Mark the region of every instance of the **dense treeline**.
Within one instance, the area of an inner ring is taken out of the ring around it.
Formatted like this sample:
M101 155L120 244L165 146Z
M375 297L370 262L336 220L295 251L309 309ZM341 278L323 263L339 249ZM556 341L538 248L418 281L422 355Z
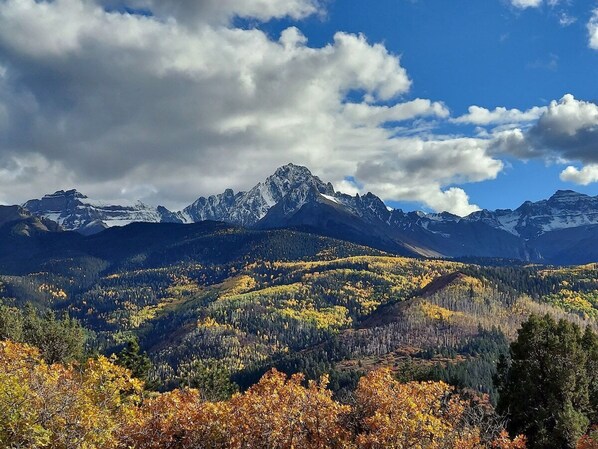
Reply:
M105 248L95 257L69 257L46 261L34 271L0 277L0 338L37 346L50 372L56 361L66 370L86 371L88 354L119 354L109 363L135 383L142 379L147 388L126 395L135 413L151 413L143 419L176 432L192 432L152 414L184 398L192 398L188 410L202 414L205 407L228 407L263 378L274 368L287 375L300 374L316 382L328 374L328 387L324 390L334 404L351 409L348 417L364 425L355 414L355 396L362 378L382 367L404 382L445 382L459 388L463 399L482 393L487 395L487 407L497 403L513 436L523 432L534 449L550 438L562 447L573 448L580 436L585 449L596 441L588 429L597 422L595 402L598 392L592 373L598 372L585 328L595 328L598 315L598 270L596 265L565 268L530 266L478 266L455 262L391 257L352 245L336 245L322 238L302 240L301 234L276 234L262 241L235 229L221 228L213 235L200 235L181 247L111 259L114 248ZM563 368L548 375L543 369L527 376L528 381L544 377L549 386L521 387L512 382L527 377L516 370L527 366L531 349L545 358L544 365L555 359ZM518 330L531 314L542 316L547 313L573 327L544 323L518 335ZM519 393L533 393L547 402L535 419L546 424L541 428L524 420L536 399L522 397ZM360 431L345 427L351 444L358 444ZM138 421L130 432L151 432ZM509 342L519 337L525 342L509 350ZM537 335L558 336L557 341L545 340ZM486 446L496 437L480 436ZM148 390L174 393L156 395Z
M553 279L545 305L522 294L513 286L522 280L503 267L494 278L473 271L490 270L437 261L418 261L385 257L356 257L326 261L253 262L242 267L189 265L105 275L69 300L72 289L48 285L48 276L39 274L41 291L91 326L104 322L89 334L69 314L41 313L31 304L23 308L0 306L0 339L4 339L6 370L0 377L8 394L0 393L0 410L6 447L92 448L149 447L293 447L402 447L414 438L425 448L522 447L522 439L511 441L499 432L505 422L512 438L524 433L530 448L595 449L598 418L598 340L592 315L549 299L566 291L577 292L589 301L594 293L593 266L557 270L528 268L530 277ZM412 402L428 404L424 390L437 391L432 412L416 411L400 422L402 410ZM377 406L389 408L364 414L364 390L373 395L385 390L394 400L377 397ZM85 362L86 338L115 358L95 357ZM422 435L418 418L440 430L433 436ZM312 421L327 422L334 430L306 427ZM241 409L261 416L240 418ZM96 426L83 414L98 415ZM290 395L292 402L282 402L281 395ZM98 335L110 344L98 346ZM284 410L279 417L265 411ZM66 441L81 441L80 446L67 445ZM286 421L293 415L301 426ZM449 408L453 397L460 407ZM417 438L408 433L415 424ZM62 429L69 423L77 423L73 429ZM10 341L36 346L37 350ZM492 410L496 402L500 416ZM160 394L149 390L172 391Z
M411 364L426 377L452 381L497 396L490 381L499 352L497 348L473 355L463 350L468 344L488 338L482 333L496 327L509 339L514 338L516 329L529 314L549 312L581 323L596 317L596 266L560 269L520 266L476 266L453 262L401 258L362 254L369 250L353 245L335 245L323 238L301 238L291 241L274 232L267 241L237 230L223 228L212 234L200 235L179 253L140 255L113 263L99 257L69 258L47 261L39 271L20 276L0 276L0 295L6 303L21 307L29 299L42 310L55 310L59 317L65 312L79 320L89 331L88 347L105 354L117 352L131 340L137 340L153 362L148 379L163 390L185 385L218 384L228 378L226 390L234 389L231 380L246 388L274 365L288 373L303 372L315 380L324 372L332 372L340 385L355 377L357 361L402 369ZM349 368L336 366L344 362Z
M598 439L592 423L598 421L598 335L588 327L584 329L568 321L533 315L522 326L508 354L501 360L496 380L500 394L498 415L485 397L456 389L443 382L399 382L388 368L371 371L357 380L355 388L335 401L327 376L306 383L304 375L287 376L277 371L270 371L244 393L229 392L221 397L209 396L223 386L212 383L212 392L183 388L160 394L144 390L140 377L148 368L148 360L133 340L120 354L109 359L101 356L81 362L65 356L66 363L49 363L43 353L31 346L6 340L0 343L0 444L7 448L103 448L293 448L446 448L524 448L526 439L529 448L595 449ZM28 327L32 321L70 329L72 320L37 315L30 309L24 315L4 306L1 313L3 329L11 328L11 316ZM462 348L472 354L479 354L503 346L498 329L487 333L486 338ZM55 346L55 339L41 340L43 350ZM505 422L512 436L522 434L526 436L509 439L503 429Z
M79 322L65 314L61 318L57 318L54 312L50 311L42 314L35 309L32 305L28 304L23 310L5 305L0 305L0 340L11 340L17 342L30 344L40 349L42 356L47 363L63 363L82 359L86 350L85 346L86 338L85 332Z

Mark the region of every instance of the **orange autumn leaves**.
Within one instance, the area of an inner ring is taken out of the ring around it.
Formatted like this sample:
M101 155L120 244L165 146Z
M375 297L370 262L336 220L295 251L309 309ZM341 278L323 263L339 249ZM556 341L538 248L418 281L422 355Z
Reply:
M374 371L360 380L352 405L336 403L327 387L327 378L305 384L303 375L288 376L273 370L265 375L260 382L243 394L237 394L230 401L218 403L202 403L198 393L191 390L176 391L159 396L147 402L132 426L123 432L129 436L125 446L146 449L168 449L217 448L246 449L259 448L286 449L303 448L312 449L343 448L376 449L380 448L443 449L451 448L460 449L524 449L525 445L522 437L512 441L503 432L492 442L483 442L478 428L466 424L464 418L467 405L447 384L434 382L401 384L395 380L389 370Z
M588 435L582 437L578 442L577 449L598 449L598 426L597 426L591 430Z
M491 441L483 437L479 428L467 423L466 412L469 404L448 385L435 382L402 384L396 381L389 370L374 371L361 379L353 399L345 404L335 401L324 377L318 382L306 382L301 375L288 376L273 370L245 393L235 395L228 401L212 403L203 401L199 392L187 389L160 394L143 393L139 382L130 377L130 373L103 358L72 366L46 365L34 348L3 341L0 345L0 447L12 448L89 449L295 449L352 449L402 448L421 449L521 449L526 446L521 438L511 441L504 432Z
M450 386L442 382L413 382L402 384L393 379L390 369L383 369L371 373L361 379L356 390L356 414L362 430L356 437L356 447L371 449L393 448L434 449L452 448L469 449L489 447L504 449L525 449L525 442L521 437L512 442L503 433L489 445L483 442L479 428L468 424L464 418L468 405Z

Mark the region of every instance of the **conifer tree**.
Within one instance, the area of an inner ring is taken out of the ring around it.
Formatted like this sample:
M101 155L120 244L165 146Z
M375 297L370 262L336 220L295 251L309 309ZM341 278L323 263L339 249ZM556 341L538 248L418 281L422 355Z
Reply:
M511 362L500 364L497 384L500 394L498 408L509 420L509 430L514 434L526 434L531 449L574 449L578 440L588 429L591 417L595 416L595 398L591 398L591 390L596 388L595 379L595 363L590 355L597 347L594 333L588 330L585 335L578 326L564 320L557 322L548 315L542 317L532 315L519 331L518 339L511 345Z

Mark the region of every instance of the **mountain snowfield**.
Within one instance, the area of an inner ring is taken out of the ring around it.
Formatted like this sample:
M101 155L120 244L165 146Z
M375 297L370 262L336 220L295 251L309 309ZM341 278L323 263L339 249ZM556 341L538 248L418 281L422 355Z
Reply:
M29 200L22 206L33 214L56 222L61 225L63 229L78 231L84 234L92 234L113 226L124 226L134 222L161 222L166 221L170 214L166 211L161 213L162 208L157 208L146 205L140 201L134 203L123 201L114 202L93 200L75 190L61 191L46 195L42 199Z
M302 166L288 164L248 191L235 193L231 188L220 194L201 198L181 211L173 212L161 206L156 207L137 202L93 200L74 190L56 192L40 199L27 201L23 207L34 215L57 223L65 230L77 231L86 235L97 233L109 227L122 226L135 222L166 223L195 223L208 220L225 222L234 225L264 229L293 227L300 228L402 254L438 257L504 257L535 261L549 260L553 251L566 251L546 236L559 236L559 243L565 232L567 243L583 247L598 238L598 198L571 191L558 191L549 199L536 202L527 201L515 210L477 211L463 218L446 212L441 213L405 212L387 207L381 199L371 193L352 196L335 191L331 183L326 183Z

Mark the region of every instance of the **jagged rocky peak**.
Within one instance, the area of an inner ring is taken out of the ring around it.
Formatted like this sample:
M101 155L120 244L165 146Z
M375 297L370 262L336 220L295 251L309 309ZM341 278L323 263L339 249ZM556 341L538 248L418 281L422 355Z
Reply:
M314 191L332 198L336 195L333 186L329 183L325 183L311 173L307 167L293 164L288 164L279 168L271 175L248 191L236 193L229 189L221 194L208 197L201 197L181 213L186 222L194 222L206 220L216 220L246 226L251 226L255 224L265 216L271 208L277 204L284 198L287 206L291 208L300 207L309 196L309 191Z
M272 199L280 199L290 193L296 188L300 188L303 186L314 187L319 193L331 196L335 194L334 189L331 183L325 183L311 173L311 171L306 167L290 163L278 168L275 173L267 178L264 182L257 185L266 186L271 189L271 193L278 197Z
M586 227L598 227L598 198L567 190L558 191L548 199L535 202L527 201L515 210L483 210L461 217L447 213L404 212L400 210L389 210L381 199L371 193L353 196L335 191L332 184L323 181L304 166L287 164L247 191L238 192L228 189L219 194L200 198L181 212L172 212L163 207L153 207L126 201L96 201L75 190L61 190L40 199L29 201L23 206L37 216L56 221L65 229L92 234L111 226L121 226L134 222L181 222L192 223L211 220L249 227L269 227L304 226L339 237L345 232L358 242L372 244L383 249L396 249L396 244L404 244L426 255L445 256L488 255L506 257L542 258L530 245L541 236L545 241L555 231L566 231L570 237L579 228L579 238L587 238Z
M74 207L77 204L82 200L87 199L87 197L74 189L69 190L60 190L53 193L44 195L41 199L36 199L28 201L22 206L34 214L44 211L60 211Z
M598 197L593 197L570 190L559 190L548 199L535 202L526 201L514 211L509 209L492 211L482 211L476 212L465 218L469 221L481 221L496 228L501 229L515 235L530 239L551 231L589 225L598 224Z

